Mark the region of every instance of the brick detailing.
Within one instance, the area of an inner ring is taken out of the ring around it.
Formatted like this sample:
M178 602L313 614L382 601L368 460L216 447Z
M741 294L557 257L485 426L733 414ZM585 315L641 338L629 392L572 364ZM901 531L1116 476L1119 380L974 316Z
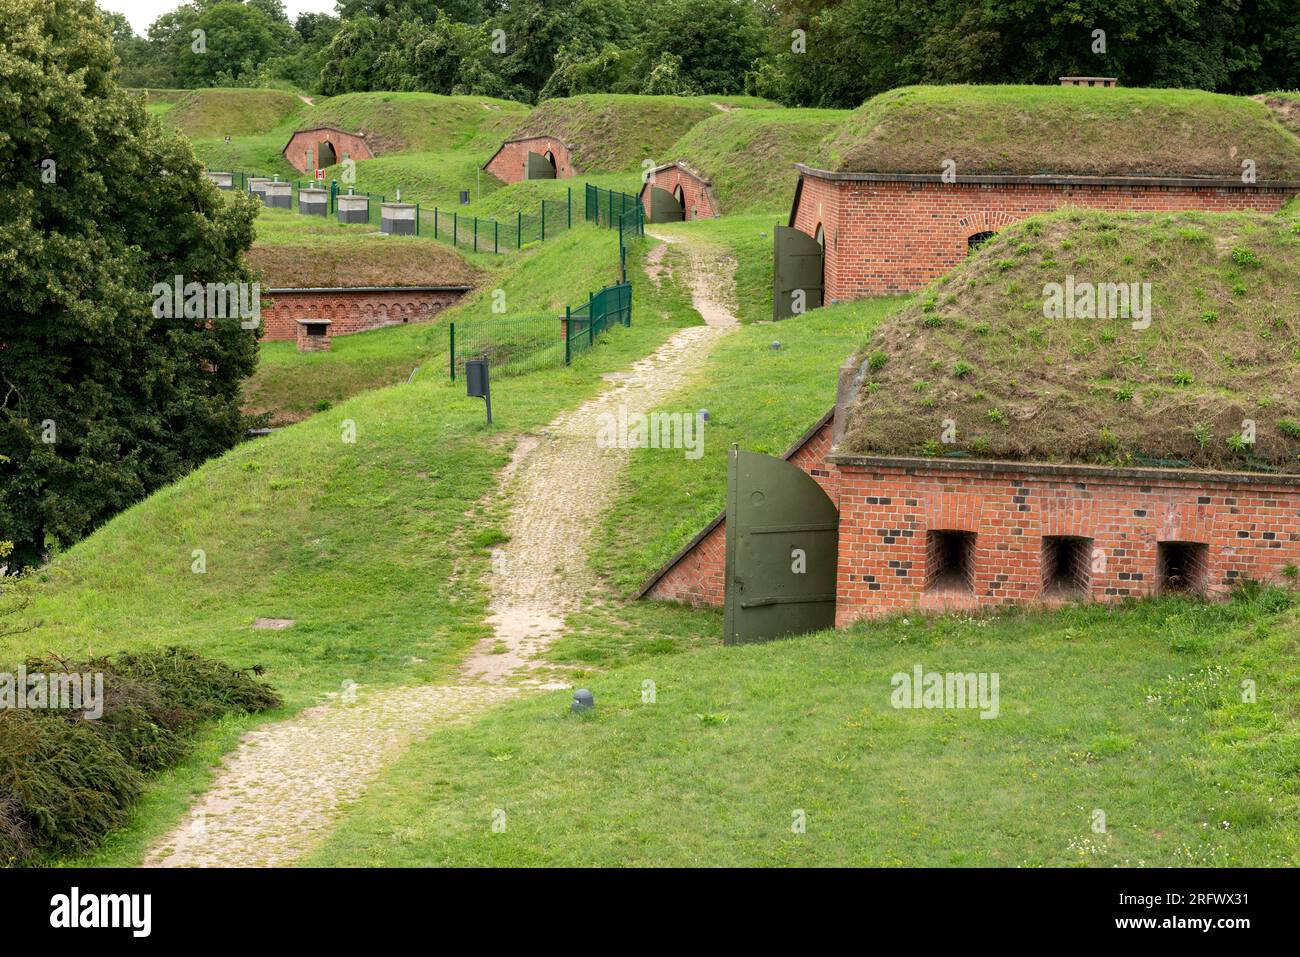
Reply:
M321 168L322 145L327 143L334 148L336 164L350 158L355 161L371 159L375 157L362 135L325 127L296 131L283 150L284 157L296 170L309 175L317 168Z
M989 470L956 468L832 464L837 479L840 514L837 625L901 609L957 610L1052 601L1056 591L1047 589L1054 562L1071 562L1081 598L1104 601L1152 595L1161 589L1161 543L1197 543L1206 547L1183 550L1182 571L1188 589L1216 599L1242 580L1281 581L1284 567L1300 563L1300 487L1261 476L1258 483L1216 480L1213 473L1188 472L1187 478L1137 477L1100 470L1058 469L1045 473L1018 470L1014 464ZM964 531L973 534L970 590L925 590L932 570L931 532ZM1084 545L1046 553L1045 537L1085 539Z
M680 186L686 220L718 218L721 212L713 192L711 182L681 163L677 162L653 170L652 182L644 183L639 194L647 221L650 215L650 184L674 194Z
M679 556L666 572L645 591L643 597L680 602L697 606L722 606L724 598L725 554L725 520L720 515L699 541ZM833 501L837 500L837 475L827 466L826 457L831 447L831 423L827 420L804 442L792 451L786 458L813 477Z
M484 169L508 184L525 180L527 175L527 159L530 152L544 154L550 151L555 160L557 178L571 178L578 172L573 165L569 148L558 139L548 136L537 136L504 141L492 158L485 164Z
M297 341L299 333L299 319L324 319L330 321L329 337L349 334L396 324L426 320L458 300L466 291L459 288L435 289L431 288L391 289L378 291L342 288L326 290L277 289L265 292L262 313L262 339L270 341Z
M1150 180L1118 185L1074 183L943 183L938 180L916 181L827 179L806 172L802 174L790 223L812 237L820 224L825 234L825 302L914 291L951 268L968 255L967 241L977 233L993 231L1030 216L1068 206L1115 211L1240 210L1277 211L1297 190L1283 186L1151 185Z

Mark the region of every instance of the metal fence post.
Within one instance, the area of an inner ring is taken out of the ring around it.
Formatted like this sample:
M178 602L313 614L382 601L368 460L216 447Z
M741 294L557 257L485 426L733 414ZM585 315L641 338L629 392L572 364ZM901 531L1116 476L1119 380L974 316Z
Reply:
M478 250L478 219L476 215L474 218L473 243L473 248L476 253Z
M458 231L458 211L453 211L453 247L457 247Z
M420 222L420 205L417 201L416 206L416 221L415 223L416 235L419 236L421 227Z
M499 253L499 222L493 220L494 226L494 253Z
M572 188L570 185L567 189L567 201L566 205L567 223L568 228L572 228Z
M522 212L517 209L517 249L521 249L522 245Z
M439 234L438 229L439 226L438 221L438 209L435 205L434 212L435 216L434 221L434 238L437 239Z
M595 323L595 308L594 304L595 300L594 294L589 293L589 297L588 318L589 348L594 347Z
M565 366L570 365L571 359L571 341L572 333L571 324L572 320L571 315L571 307L566 304L566 317L564 330L565 346Z
M545 200L541 200L540 223L540 239L543 243L545 240L545 226L546 222L545 211Z
M449 325L449 343L450 373L451 381L455 382L455 324L453 320Z

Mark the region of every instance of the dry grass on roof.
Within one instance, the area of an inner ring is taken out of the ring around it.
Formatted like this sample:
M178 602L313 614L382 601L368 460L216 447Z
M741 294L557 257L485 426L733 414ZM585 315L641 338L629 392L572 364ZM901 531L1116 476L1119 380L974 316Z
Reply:
M1068 210L1023 221L1006 229L879 326L861 353L865 370L841 449L860 454L969 456L979 458L1113 464L1153 464L1235 469L1268 468L1300 472L1300 214L1227 213L1115 214ZM1064 284L1071 275L1078 291L1084 283L1150 283L1150 325L1141 329L1142 318L1048 318L1044 311L1050 283ZM1254 423L1254 444L1243 439L1250 427Z

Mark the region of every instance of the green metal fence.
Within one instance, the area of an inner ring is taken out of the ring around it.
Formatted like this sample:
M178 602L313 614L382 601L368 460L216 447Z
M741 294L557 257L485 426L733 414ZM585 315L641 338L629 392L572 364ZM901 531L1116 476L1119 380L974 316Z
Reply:
M638 197L617 191L599 188L590 184L585 184L585 217L586 221L612 229L617 227L623 215L635 209L640 209L640 201Z
M577 307L566 307L564 317L505 319L449 322L449 374L454 381L468 359L487 359L491 368L499 375L517 375L543 368L569 364L574 356L579 355L593 347L604 333L615 325L630 326L632 315L632 287L627 282L589 294L588 301Z
M593 347L603 333L614 325L631 326L632 288L630 283L625 282L589 295L588 303L575 310L571 307L566 308L564 361L567 366L574 356L579 355Z
M481 252L500 253L520 249L531 242L544 242L572 226L571 187L568 201L541 200L535 213L517 212L513 219L497 220L464 215L455 210L450 211L434 208L431 215L434 238L451 242L454 246Z

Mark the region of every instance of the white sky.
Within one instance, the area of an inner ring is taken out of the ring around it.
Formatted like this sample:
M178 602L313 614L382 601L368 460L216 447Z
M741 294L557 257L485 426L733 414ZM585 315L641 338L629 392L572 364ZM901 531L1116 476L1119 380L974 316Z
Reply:
M137 35L144 36L149 25L161 14L174 9L181 5L181 0L97 0L97 5L105 10L122 13L126 15ZM310 12L334 13L335 0L283 0L290 22L294 21L299 13Z

